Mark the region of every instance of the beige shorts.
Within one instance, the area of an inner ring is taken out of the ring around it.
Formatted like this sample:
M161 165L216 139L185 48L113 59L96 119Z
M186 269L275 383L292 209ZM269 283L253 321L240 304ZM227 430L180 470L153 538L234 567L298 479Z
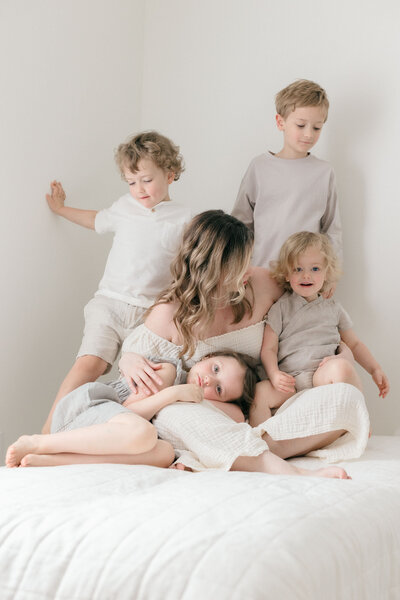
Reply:
M86 355L92 355L100 357L110 365L106 372L108 372L117 357L123 342L133 329L143 322L143 316L147 309L129 304L123 301L104 296L98 295L88 302L84 309L85 322L83 339L76 358Z
M313 380L314 372L316 371L306 371L308 372L303 372L293 377L295 377L295 383L296 391L298 392L306 389L310 389L313 388Z

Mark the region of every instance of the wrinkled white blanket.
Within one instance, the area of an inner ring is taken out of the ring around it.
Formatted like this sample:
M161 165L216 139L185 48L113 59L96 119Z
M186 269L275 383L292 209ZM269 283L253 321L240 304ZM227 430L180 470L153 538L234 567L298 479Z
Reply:
M348 432L328 447L310 453L310 455L321 457L330 462L360 457L367 444L370 424L363 394L352 385L341 383L339 384L323 386L300 392L284 403L274 416L255 428L243 423L239 424L234 422L210 403L206 401L200 404L179 403L164 408L153 421L161 438L168 440L174 447L180 462L196 471L212 469L229 470L237 456L256 456L269 448L261 436L266 432L275 440L299 438L343 429Z
M342 464L350 473L352 480L330 480L319 478L211 471L196 474L152 467L117 465L81 465L47 468L0 469L0 600L397 600L400 596L400 437L372 437L362 458ZM315 458L301 458L293 461L312 469L321 461Z

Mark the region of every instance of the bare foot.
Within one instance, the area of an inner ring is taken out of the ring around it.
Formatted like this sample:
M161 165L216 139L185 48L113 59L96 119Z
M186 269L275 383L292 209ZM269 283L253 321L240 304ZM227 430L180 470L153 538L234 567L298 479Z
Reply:
M29 453L34 453L36 449L35 436L24 435L22 436L8 448L5 461L7 467L18 467L21 463L22 458Z
M57 455L36 454L28 453L22 458L20 463L20 467L33 467L52 466L56 466L60 463L57 462Z
M345 479L352 479L343 468L334 466L330 466L332 467L327 467L315 470L310 472L309 475L320 477L334 478Z
M171 464L169 468L179 470L192 472L192 469L188 467L183 464L178 462L178 463Z

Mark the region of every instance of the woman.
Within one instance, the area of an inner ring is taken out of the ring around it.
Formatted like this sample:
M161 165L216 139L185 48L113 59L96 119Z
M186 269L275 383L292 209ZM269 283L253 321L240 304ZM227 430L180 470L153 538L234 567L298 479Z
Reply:
M253 243L253 233L242 223L219 209L198 214L186 228L180 251L171 266L173 278L171 284L161 295L142 325L125 340L120 369L133 388L149 394L157 390L158 379L154 364L148 359L155 356L183 362L184 367L189 368L202 356L212 351L223 349L244 352L259 360L264 330L264 317L273 303L283 292L270 278L267 270L250 266ZM318 422L313 422L308 430L304 424L292 430L288 425L293 415L297 419L298 408L263 422L263 414L267 415L267 404L263 398L261 381L256 398L255 407L250 416L250 424L259 426L254 430L245 423L236 424L223 413L201 405L196 405L196 412L182 417L185 407L168 407L160 412L155 421L160 437L171 440L184 466L198 470L211 467L224 469L261 470L271 472L287 472L278 459L302 454L329 445L345 433L342 413L347 407L347 399L340 393L339 409L325 422L321 413ZM362 407L362 399L358 397L352 401L352 410L358 419L356 429L363 429L356 441L357 453L365 442L366 412ZM315 395L311 400L312 404L316 402Z

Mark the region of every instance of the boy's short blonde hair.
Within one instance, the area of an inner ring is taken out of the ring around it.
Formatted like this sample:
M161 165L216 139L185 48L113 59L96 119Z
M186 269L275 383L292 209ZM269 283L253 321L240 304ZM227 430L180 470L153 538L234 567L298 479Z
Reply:
M299 79L289 85L276 94L275 100L276 110L278 114L285 118L298 107L315 106L319 106L325 111L326 115L324 121L326 121L328 116L329 103L327 95L324 89L316 83L312 81L304 79Z
M290 283L286 280L295 267L298 257L310 247L316 247L324 257L326 269L326 277L321 292L324 292L333 282L337 281L341 273L338 259L334 251L331 243L329 239L325 234L304 231L293 234L289 237L283 245L280 251L278 260L270 262L270 276L286 291L291 291Z
M178 180L184 169L183 157L180 153L180 149L168 138L155 131L145 131L134 136L124 143L120 144L115 153L115 159L123 177L125 168L134 174L139 169L138 165L141 160L146 159L153 161L157 166L167 172L174 172L174 181Z

